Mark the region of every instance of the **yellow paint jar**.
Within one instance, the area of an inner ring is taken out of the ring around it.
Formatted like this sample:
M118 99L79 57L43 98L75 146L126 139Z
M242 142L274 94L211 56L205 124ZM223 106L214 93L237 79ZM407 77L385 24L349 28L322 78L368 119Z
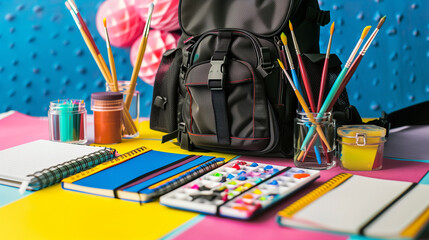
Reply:
M345 125L337 129L339 148L340 167L347 170L360 171L378 170L382 168L383 157L386 129L375 125Z

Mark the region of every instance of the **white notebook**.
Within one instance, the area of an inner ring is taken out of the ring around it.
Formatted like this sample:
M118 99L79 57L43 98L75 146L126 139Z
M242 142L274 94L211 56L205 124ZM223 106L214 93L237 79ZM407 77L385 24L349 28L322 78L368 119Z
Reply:
M38 140L0 151L0 184L3 184L16 187L20 187L20 191L29 190L37 190L59 182L64 178L90 168L115 157L115 150L108 148L55 142L44 140Z
M278 220L281 225L345 233L360 234L367 236L381 238L414 238L429 220L429 185L422 185L409 182L386 180L341 173L320 187L289 206L280 212Z

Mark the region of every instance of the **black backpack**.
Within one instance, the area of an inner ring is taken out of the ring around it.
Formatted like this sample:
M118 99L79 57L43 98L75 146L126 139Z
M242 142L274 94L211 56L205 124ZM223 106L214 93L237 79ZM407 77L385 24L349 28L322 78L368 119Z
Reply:
M248 0L180 0L179 17L182 34L177 48L164 53L155 81L150 121L150 129L169 133L163 137L163 142L176 138L183 149L193 150L194 148L233 153L259 155L270 153L280 153L284 156L291 156L293 152L293 121L296 114L297 100L291 87L287 84L276 60L283 48L279 36L282 31L291 39L288 24L289 19L294 25L294 30L300 46L303 57L312 85L314 96L318 96L318 89L325 55L319 54L319 28L330 22L329 12L319 10L318 0L266 0L262 1ZM333 83L341 69L341 62L335 55L331 55L328 79L328 85ZM342 110L350 106L345 90L333 110ZM291 53L294 47L288 40ZM298 65L294 54L294 64Z

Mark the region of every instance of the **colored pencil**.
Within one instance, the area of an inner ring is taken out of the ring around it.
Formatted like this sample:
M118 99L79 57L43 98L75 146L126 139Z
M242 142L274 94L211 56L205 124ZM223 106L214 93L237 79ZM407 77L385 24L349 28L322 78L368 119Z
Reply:
M318 119L322 119L322 118L328 107L331 103L343 80L355 56L356 55L363 40L366 36L371 26L368 26L364 28L364 29L359 40L351 54L345 66L340 73L337 78L329 92L317 116ZM315 125L313 125L310 129L305 138L301 146L301 150L304 151L306 147L314 133L316 129Z
M107 28L107 24L106 19L106 18L103 19L103 23L105 32L106 45L107 49L109 62L111 73L113 85L114 86L110 86L109 84L109 88L111 88L113 87L113 91L117 92L118 91L119 91L117 79L115 64L113 54L111 48L109 36Z
M353 75L361 61L366 52L375 38L380 29L384 23L386 18L386 16L385 16L380 19L378 24L376 28L366 42L363 47L357 58L354 61L347 73L342 83L328 108L328 111L332 109L335 103L343 91Z
M283 64L278 58L277 60L278 62L283 71L291 86L298 100L302 106L310 122L315 126L316 130L320 137L323 142L325 143L329 150L331 150L331 148L320 126L316 122L313 116L304 100L302 96L296 88L291 78L288 73L287 73Z
M149 6L149 12L144 29L142 38L139 47L136 61L132 74L132 78L131 76L129 91L126 97L125 104L125 108L129 109L135 89L139 71L140 71L141 66L142 62L145 52L149 33L149 29L153 11L154 7L154 3L152 2Z
M312 91L311 86L307 72L301 56L301 54L298 43L296 39L296 38L291 21L289 21L289 26L292 38L294 44L297 57L301 75L302 75L302 78L306 92L309 103L312 111L314 112L316 111L316 107L315 105Z

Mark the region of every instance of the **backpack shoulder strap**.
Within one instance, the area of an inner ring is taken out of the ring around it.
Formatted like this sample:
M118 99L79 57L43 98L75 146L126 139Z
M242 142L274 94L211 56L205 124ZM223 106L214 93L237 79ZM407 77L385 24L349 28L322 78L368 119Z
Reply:
M387 115L387 120L390 122L391 126L389 127L394 128L409 125L425 125L429 124L429 101L426 101L421 103L404 108L391 113Z
M311 21L315 22L321 26L324 26L330 22L330 11L325 11L309 6L308 6L306 10L306 18Z
M317 23L318 25L323 26L324 26L330 22L330 11L326 11L320 10L319 4L317 0L307 0L303 1L301 0L297 0L299 1L295 1L295 5L292 7L295 9L293 14L292 17L295 21L300 22L304 20L305 19L311 22Z

